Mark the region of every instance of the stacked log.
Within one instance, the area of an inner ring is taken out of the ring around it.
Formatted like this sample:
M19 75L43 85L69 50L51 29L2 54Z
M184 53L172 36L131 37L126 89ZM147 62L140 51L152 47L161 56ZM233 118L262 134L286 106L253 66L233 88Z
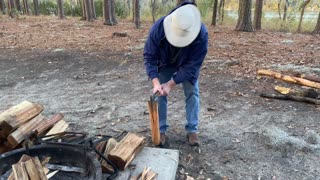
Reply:
M63 119L63 114L58 114L49 119L49 120L41 114L44 108L42 104L36 103L32 103L28 101L24 101L16 105L1 113L0 114L0 154L20 147L23 143L25 139L28 139L31 134L40 135L45 135L51 129L55 130L50 133L65 131L68 125ZM61 123L59 123L63 121L63 126L61 129ZM19 169L19 166L15 167Z

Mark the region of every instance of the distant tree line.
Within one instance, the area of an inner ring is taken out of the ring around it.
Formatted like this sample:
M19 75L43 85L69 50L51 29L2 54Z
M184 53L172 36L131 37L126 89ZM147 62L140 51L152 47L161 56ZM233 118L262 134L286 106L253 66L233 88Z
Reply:
M141 28L141 12L142 6L145 7L147 3L151 6L149 8L153 23L155 21L157 12L163 6L168 3L176 3L173 5L178 5L186 1L192 2L199 7L200 11L204 12L203 8L209 9L212 13L211 25L216 26L223 23L224 19L224 11L226 6L231 4L233 7L237 2L238 10L238 17L235 30L251 32L261 29L261 20L263 16L263 7L267 5L267 0L196 0L172 0L102 0L102 6L98 8L102 8L104 25L117 25L116 12L120 12L126 16L130 16L132 11L133 22L135 23L137 28ZM285 22L287 21L289 8L298 7L300 12L300 16L297 31L301 32L302 23L305 10L309 5L313 8L317 6L317 9L320 11L320 0L268 0L268 3L277 6L277 10L279 15L279 19ZM16 14L31 15L31 8L29 4L29 0L0 0L0 10L2 13L14 17ZM96 7L96 0L71 0L71 2L76 3L81 9L80 14L82 20L93 21L97 18ZM58 17L61 19L65 19L64 6L64 0L56 0L56 9ZM32 6L34 15L39 16L40 12L39 0L33 0ZM313 33L319 34L320 30L320 12ZM254 9L253 14L252 13L252 9ZM207 3L204 5L201 3Z

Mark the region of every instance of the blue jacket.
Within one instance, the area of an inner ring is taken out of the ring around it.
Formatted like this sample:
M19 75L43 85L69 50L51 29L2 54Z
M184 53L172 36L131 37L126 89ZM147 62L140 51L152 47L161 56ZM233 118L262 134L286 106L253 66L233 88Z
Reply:
M204 24L202 24L200 32L196 39L189 45L182 48L176 63L176 68L177 70L173 77L174 82L177 84L181 83L187 80L194 84L197 80L199 76L200 69L204 59L207 53L208 45L208 33L206 28ZM155 78L159 78L158 69L168 66L169 62L169 47L170 45L165 36L163 24L164 16L154 23L150 31L149 36L146 42L144 49L144 64L148 75L151 80ZM183 3L182 5L177 7L176 9L184 5L189 3ZM175 9L169 13L172 13Z

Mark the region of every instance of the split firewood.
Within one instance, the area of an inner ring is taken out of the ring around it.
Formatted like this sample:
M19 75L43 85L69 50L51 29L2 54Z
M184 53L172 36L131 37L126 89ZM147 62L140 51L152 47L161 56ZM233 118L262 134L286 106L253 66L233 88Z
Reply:
M5 111L0 114L0 136L1 138L5 138L9 135L11 131L23 124L27 122L34 117L41 113L43 109L43 106L39 104L34 104L30 102L26 101L23 102Z
M40 180L40 179L37 168L36 167L32 159L29 160L23 163L27 172L28 175L31 180Z
M22 165L24 164L16 163L18 164L13 164L12 166L12 170L14 178L14 180L29 180L28 175L24 166Z
M64 121L65 120L61 120L55 124L46 135L46 136L54 134L62 133L63 132L68 128L69 124ZM49 137L47 138L43 138L43 140L46 140L51 138Z
M45 175L44 169L38 157L33 157L35 158L32 158L34 164L38 172L40 179L41 180L47 180L46 173Z
M133 177L129 180L156 180L158 174L154 172L148 167L149 168L145 167L142 172L135 177Z
M303 97L291 95L282 95L266 94L260 94L261 97L276 99L283 100L291 100L300 102L304 102L318 105L320 104L320 100L312 99L314 98Z
M311 89L303 89L305 90L300 89L298 90L284 87L280 86L275 86L275 90L280 93L285 95L289 95L305 97L317 99L320 97L320 94L316 91L315 90L310 88Z
M124 170L132 161L136 156L142 149L144 146L145 142L145 138L139 136L132 133L128 133L110 152L108 156L108 159L116 165L120 170Z
M42 133L44 133L49 129L55 125L53 124L55 124L64 118L63 114L60 113L52 117L47 121L43 121L43 123L39 125L36 129L37 135L40 136L44 134Z
M41 124L42 122L48 120L40 114L28 122L24 124L8 136L7 140L11 147L14 148L18 146L22 141L26 139L29 134L36 129L37 125Z
M104 153L104 156L108 157L109 154L112 149L116 146L118 142L113 138L110 138L107 143ZM114 172L114 170L110 164L108 164L105 160L101 159L101 164L102 172L105 173L109 173L109 174Z
M59 172L59 170L57 170L52 172L48 174L47 175L47 179L49 179L55 175L55 174Z
M149 117L150 121L151 133L152 141L154 145L159 145L160 143L160 136L159 123L158 106L158 102L156 101L150 100L149 102L148 100L148 105Z
M320 83L315 82L305 79L292 76L287 75L283 75L280 73L269 70L258 70L258 74L261 75L265 75L269 76L289 82L306 86L315 88L320 89Z
M18 162L18 163L25 162L31 159L32 159L32 157L24 154L25 155L22 155L19 161ZM14 179L14 174L12 171L7 180L14 180L15 178Z

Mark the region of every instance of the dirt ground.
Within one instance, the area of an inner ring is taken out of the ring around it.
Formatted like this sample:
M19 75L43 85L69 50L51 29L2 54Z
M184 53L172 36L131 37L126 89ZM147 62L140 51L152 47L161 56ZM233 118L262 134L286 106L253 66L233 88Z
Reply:
M261 92L273 93L272 86L279 85L297 87L269 78L257 78L256 71L261 68L269 68L285 72L300 72L320 76L320 36L264 31L252 33L236 32L230 27L213 28L209 26L209 51L201 71L200 84L201 108L200 136L202 143L200 150L189 146L186 142L183 89L179 86L170 94L168 118L171 126L168 135L170 139L170 148L180 150L180 158L177 179L239 179L275 179L279 180L294 179L320 179L320 135L320 107L313 105L295 102L265 99L258 96ZM149 129L149 120L146 103L151 93L151 84L144 72L142 50L151 23L143 23L143 29L136 29L130 21L122 21L116 26L111 27L103 25L101 20L90 23L73 18L58 20L54 17L20 17L18 20L0 16L0 111L25 100L42 103L45 108L43 114L49 117L58 112L64 113L71 129L77 131L85 131L91 134L106 134L116 136L124 130L137 133L147 138L147 146L152 146ZM127 33L128 37L113 36L114 32Z

